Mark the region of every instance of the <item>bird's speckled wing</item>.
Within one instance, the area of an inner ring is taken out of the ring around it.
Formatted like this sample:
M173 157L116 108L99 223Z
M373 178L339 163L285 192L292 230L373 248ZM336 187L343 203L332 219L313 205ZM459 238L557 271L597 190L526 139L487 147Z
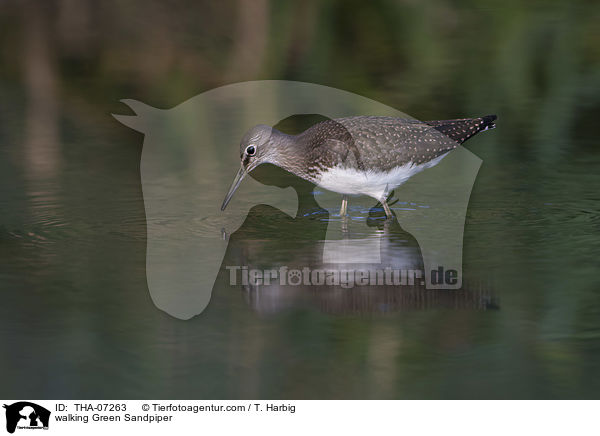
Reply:
M358 116L326 121L315 125L300 135L299 139L308 145L308 161L312 162L317 172L326 167L338 166L363 170L386 171L411 162L417 165L424 164L452 150L479 131L483 130L488 121L483 118L473 119L424 122L412 119L370 116Z
M382 117L361 116L336 119L317 124L301 134L302 139L309 142L310 161L314 162L317 171L324 167L333 167L338 166L363 170L387 171L398 166L411 162L418 164L425 163L455 148L457 143L431 126L417 120ZM344 144L348 152L341 152L340 141Z

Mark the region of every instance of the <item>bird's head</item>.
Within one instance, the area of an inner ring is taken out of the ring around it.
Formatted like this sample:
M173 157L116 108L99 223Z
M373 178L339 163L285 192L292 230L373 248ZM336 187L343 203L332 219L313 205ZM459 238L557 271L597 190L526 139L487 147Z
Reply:
M241 166L233 181L221 207L222 212L224 210L236 191L244 177L258 166L264 163L272 163L277 162L275 158L277 151L273 139L273 133L276 132L272 127L265 125L257 125L250 129L243 137L240 143L240 154Z

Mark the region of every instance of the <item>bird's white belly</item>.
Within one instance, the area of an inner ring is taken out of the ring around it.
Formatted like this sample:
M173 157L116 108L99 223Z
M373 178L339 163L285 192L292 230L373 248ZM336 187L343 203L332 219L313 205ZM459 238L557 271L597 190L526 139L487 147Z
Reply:
M397 167L389 171L377 171L369 170L365 171L352 168L335 167L323 173L318 183L318 186L334 192L351 195L367 195L379 199L386 197L391 191L405 182L411 177L425 169L433 166L440 162L442 158L448 154L446 153L426 163L419 165L409 163Z

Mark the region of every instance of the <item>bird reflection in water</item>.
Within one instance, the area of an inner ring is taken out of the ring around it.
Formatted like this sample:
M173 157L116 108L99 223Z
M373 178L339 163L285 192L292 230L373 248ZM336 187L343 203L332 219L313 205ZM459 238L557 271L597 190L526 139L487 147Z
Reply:
M273 165L264 164L252 171L251 176L263 184L276 186L281 188L292 187L298 195L298 211L294 218L268 205L257 205L251 209L242 226L229 237L229 242L222 269L228 268L228 273L220 275L221 279L229 278L229 288L241 289L247 303L254 310L262 314L270 314L298 308L315 308L327 313L383 313L444 307L448 308L485 310L498 308L495 298L480 285L471 288L464 282L460 290L426 289L424 279L419 276L424 270L422 255L417 240L403 229L397 220L386 220L384 211L380 204L364 209L350 219L331 214L316 201L314 185ZM330 221L341 221L341 238L351 240L357 238L378 240L380 263L357 263L353 257L344 262L344 250L338 250L335 263L323 261L328 225L336 225ZM331 284L301 280L292 283L280 280L281 266L290 270L313 272L317 270L337 273L337 277L348 277L347 271L381 272L377 281L355 281ZM302 115L284 119L275 128L289 134L295 134L327 118L317 115ZM242 267L248 270L277 271L269 284L242 281ZM395 284L385 275L385 271L404 272L402 285Z

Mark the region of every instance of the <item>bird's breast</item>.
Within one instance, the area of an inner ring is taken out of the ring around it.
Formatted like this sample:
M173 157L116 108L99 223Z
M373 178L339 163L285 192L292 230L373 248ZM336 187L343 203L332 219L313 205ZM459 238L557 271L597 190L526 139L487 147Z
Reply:
M338 193L350 195L368 195L375 198L380 199L385 196L395 188L401 185L413 176L425 169L433 166L440 162L447 154L444 154L424 164L417 164L412 161L403 164L386 171L378 171L374 169L370 169L364 170L348 167L339 166L325 170L319 176L316 183L323 188Z

